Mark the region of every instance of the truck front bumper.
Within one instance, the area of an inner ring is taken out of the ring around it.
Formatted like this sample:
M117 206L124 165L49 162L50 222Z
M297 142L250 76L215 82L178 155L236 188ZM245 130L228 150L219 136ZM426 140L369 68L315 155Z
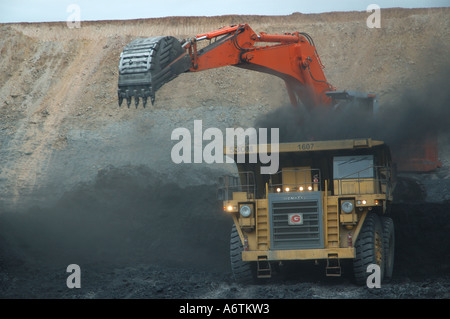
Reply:
M286 250L244 251L242 253L242 261L253 261L266 260L271 261L294 260L312 260L333 258L344 259L353 259L355 256L355 251L354 246L350 248L318 249L290 250Z

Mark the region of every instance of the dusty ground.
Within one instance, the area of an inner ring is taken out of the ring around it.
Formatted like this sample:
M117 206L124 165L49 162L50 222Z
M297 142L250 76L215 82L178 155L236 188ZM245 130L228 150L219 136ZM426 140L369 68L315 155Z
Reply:
M376 291L354 286L347 276L337 279L325 279L320 269L303 266L289 270L290 276L278 276L270 283L245 287L233 282L229 271L228 244L231 221L220 213L215 200L215 184L218 174L235 169L228 165L174 165L170 158L172 130L177 127L192 129L194 119L202 119L204 127L251 127L265 114L279 110L288 103L282 81L273 77L230 67L196 74L182 75L158 91L155 107L144 109L118 108L116 97L118 56L130 39L164 34L186 37L212 30L225 25L246 22L257 31L276 33L303 31L313 36L330 83L341 89L375 91L386 106L395 106L404 94L426 88L449 65L450 25L448 9L392 10L382 10L382 29L368 29L365 24L367 14L358 12L311 15L294 14L286 17L230 16L224 17L172 18L129 21L83 22L80 29L69 30L65 23L21 24L0 24L0 296L4 298L357 298L449 298L449 196L450 157L448 135L440 138L442 168L435 173L419 177L429 192L425 202L397 206L398 230L396 270L394 280ZM79 264L82 271L82 288L70 290L66 286L66 266L73 263Z
M397 257L396 255L394 281L382 285L381 289L370 289L354 285L351 278L351 270L347 265L341 278L325 278L323 265L298 264L288 265L269 282L246 286L234 283L229 268L228 249L231 224L229 218L221 215L214 199L214 189L207 186L193 186L184 189L176 185L160 184L151 172L141 167L131 169L111 169L98 175L94 183L80 186L64 197L53 207L45 209L32 208L24 212L3 213L0 218L2 257L2 271L0 275L0 293L7 298L112 298L236 299L359 298L450 298L450 265L448 235L450 230L449 205L424 203L395 205ZM74 262L81 267L81 289L68 289L66 267Z

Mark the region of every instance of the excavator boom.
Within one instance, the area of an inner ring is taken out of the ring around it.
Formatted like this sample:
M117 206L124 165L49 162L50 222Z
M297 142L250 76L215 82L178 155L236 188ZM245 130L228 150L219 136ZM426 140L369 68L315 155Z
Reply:
M148 97L154 103L156 90L182 73L189 72L196 72L226 66L234 66L242 68L275 75L281 78L285 81L291 103L296 107L300 101L307 107L332 104L332 100L325 92L336 90L327 81L323 71L323 67L311 37L307 34L298 32L280 35L272 35L262 32L257 34L246 24L242 24L223 28L197 36L187 40L180 41L171 36L136 39L126 46L121 56L119 64L119 87L118 92L119 106L125 99L129 107L133 97L137 108L141 98L145 108ZM209 40L210 44L200 49L199 42Z

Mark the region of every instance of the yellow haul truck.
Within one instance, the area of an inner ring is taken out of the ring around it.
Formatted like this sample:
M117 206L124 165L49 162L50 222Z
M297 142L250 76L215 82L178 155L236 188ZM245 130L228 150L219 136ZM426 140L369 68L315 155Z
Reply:
M249 145L245 150L246 162L237 164L239 176L222 176L218 196L223 202L223 210L232 216L234 223L231 233L230 249L231 267L235 279L240 282L249 283L258 278L270 278L274 269L287 261L310 261L325 265L326 276L340 276L343 260L353 261L354 280L359 284L366 283L369 265L378 264L382 280L389 280L392 276L394 257L394 224L388 213L395 184L389 148L384 142L367 139L279 143L279 170L275 175L260 174L261 162L249 163L248 158L251 153L258 152L258 146ZM236 158L239 151L235 148L225 149L225 154ZM266 150L270 152L269 144Z

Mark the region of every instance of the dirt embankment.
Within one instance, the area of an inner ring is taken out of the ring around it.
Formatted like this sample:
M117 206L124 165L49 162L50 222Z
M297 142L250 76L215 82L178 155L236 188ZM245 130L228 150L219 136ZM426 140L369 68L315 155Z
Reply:
M133 39L164 34L183 38L210 31L225 25L247 22L256 32L280 33L298 31L307 32L313 37L329 81L339 89L373 91L392 105L408 89L424 88L449 61L450 9L382 10L382 29L367 29L365 12L331 13L316 15L295 14L284 17L241 16L172 18L124 21L82 22L80 29L68 29L65 23L17 24L0 24L0 248L1 252L0 297L58 297L93 298L98 297L233 298L295 298L448 297L448 231L438 231L434 225L447 225L445 213L447 206L401 206L399 215L400 223L409 227L399 227L398 276L395 282L380 293L357 288L345 282L323 283L319 277L296 278L303 282L282 280L275 285L243 287L231 282L228 264L228 244L230 220L217 211L214 185L217 175L234 168L226 165L174 165L170 158L172 130L177 127L192 129L194 120L203 120L204 127L219 127L253 126L257 118L288 104L283 82L272 76L230 67L180 76L157 92L156 104L146 109L117 108L118 58L124 46ZM65 266L78 262L85 274L83 291L69 291L65 285ZM449 175L450 152L444 148L441 159L444 166L439 172L427 178L432 185ZM437 224L425 219L419 224L407 216L409 210L438 212ZM424 241L418 240L424 235L437 250L430 251ZM423 250L427 250L427 257L421 259ZM434 190L446 193L443 187ZM34 278L46 278L45 283ZM417 260L427 260L416 265Z
M154 36L162 34L185 38L227 25L245 22L258 32L280 33L298 31L307 32L313 37L330 83L340 89L378 92L381 102L387 101L391 104L407 89L415 90L426 85L448 61L450 25L448 18L449 9L382 9L382 28L370 29L366 27L367 12L330 13L309 15L297 14L279 17L249 16L195 17L154 19L125 21L82 22L80 29L69 29L65 23L1 24L0 104L0 176L1 204L7 206L22 203L45 185L56 195L82 181L91 180L98 170L109 165L119 166L125 164L148 165L164 171L168 160L167 151L155 153L155 146L168 148L172 126L189 127L194 119L203 119L210 127L251 126L257 117L288 103L283 81L270 75L228 67L194 74L182 75L158 91L156 105L150 109L127 110L117 108L118 58L124 46L134 38Z

